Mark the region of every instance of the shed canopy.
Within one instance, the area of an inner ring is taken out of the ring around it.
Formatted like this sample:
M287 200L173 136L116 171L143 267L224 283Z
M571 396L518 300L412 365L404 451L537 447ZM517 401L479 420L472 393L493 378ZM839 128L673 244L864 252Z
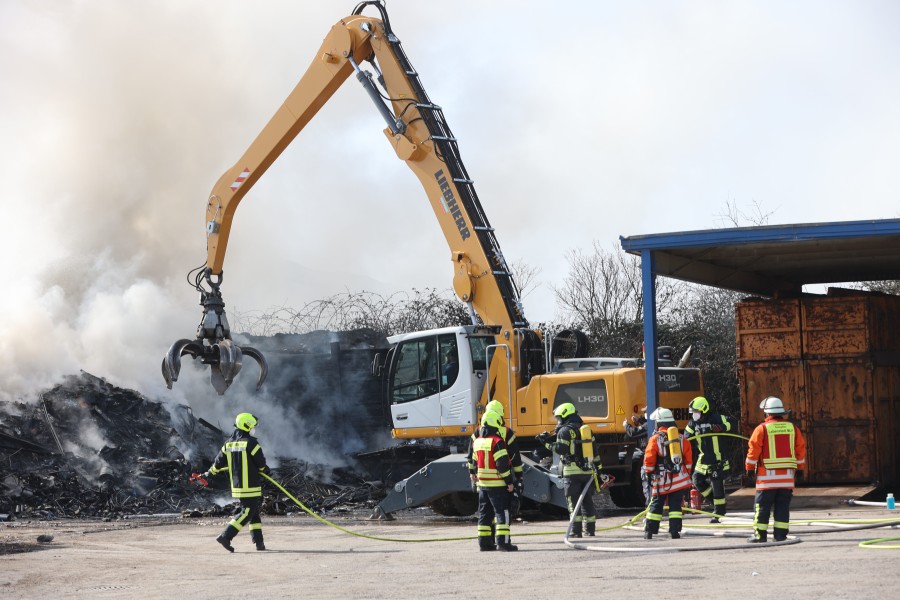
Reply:
M654 273L691 282L758 295L771 296L800 293L804 284L816 284L900 279L900 219L746 227L620 237L622 247L626 252L640 256L649 250L654 256Z

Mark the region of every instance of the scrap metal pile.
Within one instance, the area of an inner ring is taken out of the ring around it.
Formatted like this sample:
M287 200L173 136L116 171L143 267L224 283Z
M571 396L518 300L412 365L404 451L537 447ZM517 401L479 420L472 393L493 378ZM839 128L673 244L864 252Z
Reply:
M130 390L118 388L83 371L43 394L37 404L0 403L0 520L22 519L87 518L118 519L133 515L180 514L187 516L212 516L232 513L233 503L224 477L214 478L209 489L188 483L191 472L206 470L226 434L193 415L188 406L167 407ZM371 508L384 494L380 487L366 482L350 471L329 470L330 484L316 480L325 473L323 467L280 457L279 464L272 476L309 508L319 511L347 507ZM280 491L264 487L264 514L280 514L299 510Z

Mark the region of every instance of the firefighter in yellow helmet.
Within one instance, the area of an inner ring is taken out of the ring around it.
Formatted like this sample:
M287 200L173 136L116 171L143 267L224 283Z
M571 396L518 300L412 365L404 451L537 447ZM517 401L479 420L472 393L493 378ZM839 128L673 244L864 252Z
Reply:
M477 481L479 499L478 522L478 542L480 551L515 551L519 548L511 543L510 530L511 515L510 504L514 488L514 478L506 445L500 436L501 418L496 413L488 412L483 416L481 429L473 447L473 463L470 463L470 471Z
M692 479L694 486L705 500L712 496L714 517L710 520L711 524L720 522L720 517L725 515L727 510L724 480L730 469L730 462L728 458L729 443L727 437L715 435L731 431L732 425L728 419L712 409L706 397L698 396L693 399L689 406L691 418L684 430L685 436L690 439L695 458L695 467Z
M571 520L577 502L586 486L593 486L594 476L594 465L585 458L583 444L593 443L593 436L588 440L583 439L579 429L584 424L573 403L566 402L557 406L553 413L557 421L556 437L554 441L551 434L543 433L536 436L536 440L547 448L559 455L564 483L564 490ZM589 490L580 508L580 516L575 516L567 537L581 538L583 533L591 537L595 535L596 521L596 508L593 501L593 492Z
M203 476L205 478L225 472L229 474L232 496L240 502L238 509L223 531L216 539L228 552L235 552L230 542L244 526L248 526L257 551L265 551L260 513L262 494L262 480L261 473L270 474L261 446L251 432L258 424L257 418L250 413L240 413L236 418L234 432L227 440L217 455L212 466Z
M506 444L515 480L516 494L521 495L524 486L523 481L524 468L516 435L512 428L508 427L504 417L505 412L503 405L500 401L494 399L487 403L484 414L495 413L500 417L500 421L499 434ZM470 471L472 471L471 466L473 459L473 446L475 441L479 435L479 429L476 428L471 437L467 454ZM475 485L475 481L473 477L473 486ZM483 424L484 417L481 418Z

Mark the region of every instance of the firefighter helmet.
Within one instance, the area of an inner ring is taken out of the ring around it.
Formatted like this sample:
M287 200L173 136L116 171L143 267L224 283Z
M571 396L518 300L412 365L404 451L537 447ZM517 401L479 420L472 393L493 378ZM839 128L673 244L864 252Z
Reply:
M708 401L705 397L699 396L693 399L690 404L689 407L692 411L696 411L705 414L709 412L710 406Z
M577 411L573 403L567 403L560 404L553 412L554 416L561 419L565 419L572 415L576 414Z
M781 399L773 396L767 397L761 402L760 407L766 414L782 414L786 413L783 403Z
M488 427L498 429L504 426L503 425L502 417L495 412L486 412L483 416L481 420L481 425L484 427Z
M235 423L235 427L243 431L248 432L252 429L257 426L258 420L252 413L240 413L236 418Z
M660 407L653 411L653 412L650 416L650 420L654 421L658 424L668 424L675 425L675 420L672 411L669 409Z
M502 403L499 400L493 399L489 402L488 402L485 408L485 412L494 412L500 415L501 417L504 416L504 408Z

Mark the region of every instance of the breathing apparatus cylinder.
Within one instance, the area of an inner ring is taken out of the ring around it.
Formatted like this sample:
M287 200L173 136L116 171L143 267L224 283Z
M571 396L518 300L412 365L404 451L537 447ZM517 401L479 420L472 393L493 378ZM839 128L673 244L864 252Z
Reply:
M579 429L583 460L586 468L592 471L595 487L599 491L600 485L596 470L593 467L594 456L593 441L593 434L589 425L583 424Z
M580 439L581 441L582 455L585 461L588 465L592 464L594 456L593 447L593 434L589 425L583 424L579 429Z
M679 430L676 426L672 426L667 429L667 444L669 456L673 464L680 467L683 461Z

